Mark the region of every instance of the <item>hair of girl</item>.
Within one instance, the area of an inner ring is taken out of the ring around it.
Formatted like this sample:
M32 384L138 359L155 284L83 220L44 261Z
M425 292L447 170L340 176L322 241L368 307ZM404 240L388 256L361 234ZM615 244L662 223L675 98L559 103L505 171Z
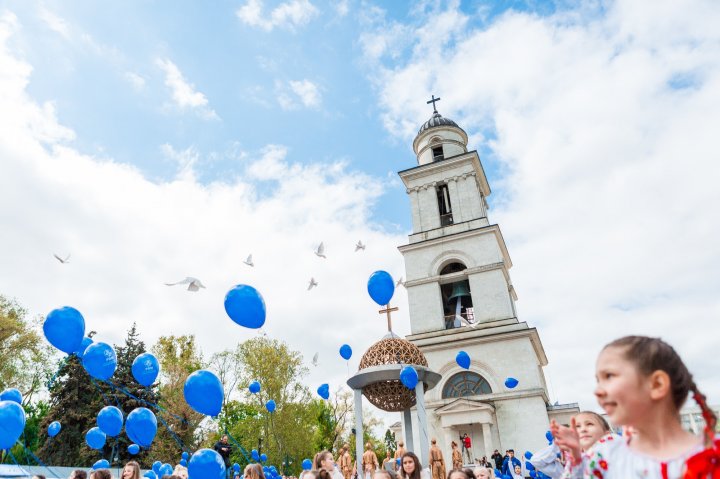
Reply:
M392 475L389 470L383 469L379 469L375 471L373 475L373 479L383 477L386 479L394 479Z
M595 418L598 422L604 432L609 432L611 429L607 420L597 413L592 411L582 411L574 416L576 418L581 415L589 415Z
M265 476L261 466L258 464L252 463L254 464L249 464L245 467L244 472L244 476L248 476L252 479L265 479Z
M141 469L139 463L133 460L132 460L128 462L127 462L123 468L123 473L125 468L129 466L131 467L133 471L131 479L140 479L140 475ZM121 472L121 476L122 478L122 474Z
M93 472L93 477L96 479L112 479L112 475L108 469L98 469Z
M471 479L467 474L464 469L453 469L449 471L447 475L447 479L451 479L454 474L456 475L458 474L462 475L462 479ZM473 473L473 477L474 479L474 475Z
M314 469L318 470L319 471L323 469L322 465L321 464L326 458L329 454L332 458L332 453L327 450L323 450L315 455L314 458L313 465L314 463Z
M318 471L314 469L310 470L303 470L300 475L299 478L299 479L303 479L308 475L312 475L312 477L317 478L318 474Z
M675 406L679 412L689 393L693 392L693 397L700 408L706 424L704 435L706 448L712 446L717 422L717 415L708 407L705 396L698 389L691 374L674 348L661 339L642 336L625 336L610 343L604 348L613 347L625 349L624 355L626 359L634 363L642 374L647 376L658 370L664 371L670 378L672 398Z
M332 479L331 473L324 469L320 469L317 473L316 475L317 479Z
M470 468L465 468L461 469L463 470L468 478L469 479L476 479L476 477L473 470Z
M421 471L422 467L418 458L414 453L410 452L406 452L401 459L400 472L401 470L401 477L405 479L420 479L421 475ZM408 457L412 459L415 465L414 471L409 476L405 473L404 466L405 458Z

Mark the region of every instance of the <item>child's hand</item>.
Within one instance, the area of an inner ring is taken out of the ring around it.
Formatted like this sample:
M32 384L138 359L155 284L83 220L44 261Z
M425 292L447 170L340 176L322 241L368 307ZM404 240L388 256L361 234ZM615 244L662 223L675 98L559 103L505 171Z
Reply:
M559 424L553 419L551 422L550 429L553 436L555 444L562 450L568 453L575 464L579 463L582 459L581 452L581 448L579 442L579 436L577 432L575 418L572 417L570 427L564 426Z

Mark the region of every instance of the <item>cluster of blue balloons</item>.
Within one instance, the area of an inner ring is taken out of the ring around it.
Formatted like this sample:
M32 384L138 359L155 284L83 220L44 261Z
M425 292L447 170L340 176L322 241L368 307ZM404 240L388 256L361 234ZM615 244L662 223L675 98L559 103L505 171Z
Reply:
M370 296L378 305L383 306L388 305L394 294L395 288L395 284L391 275L385 271L375 271L370 277L367 285L367 289Z
M155 477L162 477L166 475L172 475L174 470L173 466L168 463L163 463L160 461L155 461L152 465L152 471L155 475Z
M197 370L188 376L185 382L183 390L185 399L188 404L192 409L201 414L213 417L217 417L221 411L224 399L224 393L222 385L218 377L210 371L206 370Z
M19 391L13 388L3 391L0 395L0 426L0 450L7 449L13 446L23 433L25 427L26 419L25 412L21 405L22 401L22 397Z

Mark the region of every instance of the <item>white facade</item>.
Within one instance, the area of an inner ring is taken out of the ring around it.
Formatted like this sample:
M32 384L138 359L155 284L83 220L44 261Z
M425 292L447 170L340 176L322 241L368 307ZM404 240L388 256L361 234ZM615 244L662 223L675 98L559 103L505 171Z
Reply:
M567 424L570 416L578 411L577 405L550 406L543 368L548 363L537 330L518 320L514 304L517 299L509 274L512 264L499 227L488 221L486 199L490 191L477 151L467 151L467 134L453 122L435 114L420 131L413 144L419 166L399 172L410 196L413 230L407 245L398 247L405 260L411 332L407 339L417 345L427 358L430 368L443 376L440 383L425 395L429 436L436 438L449 465L451 455L450 442L467 433L473 442L472 459L485 456L489 459L494 450L515 449L519 456L526 450L534 451L548 445L545 436L551 417ZM472 360L468 371L456 364L456 353L466 351ZM507 377L517 378L518 386L511 389L504 384ZM462 300L458 311L456 291L461 291Z

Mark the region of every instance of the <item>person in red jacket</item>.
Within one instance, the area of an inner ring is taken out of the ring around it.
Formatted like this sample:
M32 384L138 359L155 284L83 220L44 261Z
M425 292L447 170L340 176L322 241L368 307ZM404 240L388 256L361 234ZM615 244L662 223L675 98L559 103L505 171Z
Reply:
M463 452L466 453L468 459L467 463L472 464L473 462L471 450L472 445L470 437L465 432L461 438L461 439L463 447Z

